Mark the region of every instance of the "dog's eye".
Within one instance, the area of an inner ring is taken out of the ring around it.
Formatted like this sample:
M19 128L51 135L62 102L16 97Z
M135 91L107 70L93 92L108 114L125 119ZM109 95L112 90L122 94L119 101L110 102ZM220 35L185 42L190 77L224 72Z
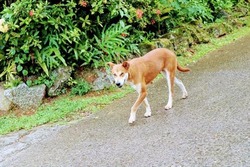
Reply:
M123 76L124 74L125 73L121 73L120 76Z
M114 74L112 74L116 77L118 75Z

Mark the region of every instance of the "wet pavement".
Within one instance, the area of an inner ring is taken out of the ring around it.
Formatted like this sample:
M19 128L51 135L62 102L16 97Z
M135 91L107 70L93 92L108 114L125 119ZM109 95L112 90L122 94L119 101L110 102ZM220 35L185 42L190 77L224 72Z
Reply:
M223 166L238 167L250 167L250 35L205 56L205 57L190 67L192 71L188 73L177 73L178 78L182 80L189 94L187 99L181 101L181 92L176 86L173 108L169 110L164 110L167 100L167 85L164 79L160 79L149 86L149 95L148 99L152 109L152 115L149 119L143 117L145 110L143 105L138 111L136 124L128 125L129 111L137 96L135 92L126 97L116 101L99 112L80 121L63 126L43 126L28 132L24 131L0 137L0 167L24 167L28 166L35 167L41 166L46 167L62 167L77 166L102 167L106 166L143 167L160 166L165 167L169 166L176 167L219 167Z

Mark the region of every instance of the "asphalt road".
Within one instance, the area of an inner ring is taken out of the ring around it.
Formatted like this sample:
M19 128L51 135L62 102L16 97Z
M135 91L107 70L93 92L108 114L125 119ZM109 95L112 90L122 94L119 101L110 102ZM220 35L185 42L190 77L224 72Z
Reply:
M177 75L183 82L189 94L187 99L181 101L181 92L176 86L173 108L170 110L164 110L167 100L167 85L165 79L161 79L153 83L149 88L149 97L148 99L152 109L152 116L149 118L143 118L144 110L143 105L139 110L137 114L137 120L135 124L131 126L128 123L130 108L137 97L136 93L131 94L124 98L116 101L99 112L87 118L80 121L61 128L57 128L53 127L46 130L36 130L22 135L8 136L9 143L3 136L0 139L2 160L0 157L0 167L24 167L28 166L35 167L41 166L46 167L83 167L87 166L92 167L150 167L157 166L168 167L168 166L177 167L250 167L250 35L249 35L206 56L190 67L192 71L189 73L178 73Z

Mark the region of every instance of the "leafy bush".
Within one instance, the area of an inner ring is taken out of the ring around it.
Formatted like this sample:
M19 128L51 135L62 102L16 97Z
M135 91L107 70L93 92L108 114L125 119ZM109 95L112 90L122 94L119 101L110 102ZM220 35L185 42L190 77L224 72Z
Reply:
M214 13L217 13L221 11L222 10L226 10L224 11L231 10L234 4L236 4L237 1L220 0L212 0L210 1L209 1L211 9L212 9Z
M213 17L211 13L212 12L210 8L208 7L208 3L204 0L201 2L202 1L192 0L177 0L173 2L172 1L171 6L175 9L172 13L172 16L176 16L178 20L179 19L180 19L177 23L189 22L197 20L210 21L210 23L213 19Z
M57 76L54 74L50 74L52 75L48 76L45 74L41 74L40 76L34 79L30 79L28 78L26 82L26 83L28 86L32 86L36 85L45 84L47 88L51 88L55 81Z
M15 80L15 76L19 76L23 80L29 76L34 75L42 76L47 75L49 78L51 71L60 66L68 66L77 67L86 66L96 68L104 65L106 61L119 61L127 58L131 55L140 55L138 44L158 37L184 24L194 22L198 20L202 23L211 22L218 18L218 13L223 10L230 11L232 6L247 3L243 1L232 0L228 1L224 0L202 0L198 1L194 0L139 0L135 1L131 0L124 1L116 0L109 1L105 0L63 0L49 1L27 0L17 0L16 2L12 1L5 1L1 4L7 5L0 14L0 80ZM10 2L14 2L9 6Z
M71 95L83 95L87 93L91 90L91 87L89 83L85 81L77 81L76 85L72 87L71 91Z
M16 66L16 69L19 75L26 76L32 74L41 73L41 69L49 76L49 71L61 65L66 65L66 59L64 55L67 50L62 44L70 45L71 43L76 42L79 37L80 39L80 30L75 26L73 10L75 3L68 3L65 5L60 5L60 7L48 4L48 2L27 0L14 3L9 8L5 8L2 13L4 13L3 17L9 26L9 31L1 35L0 45L1 45L2 54L4 54L3 65L5 65L4 63L14 62Z
M130 51L131 47L124 35L128 35L127 31L130 26L127 26L121 21L102 25L103 23L99 21L99 14L96 18L98 22L94 19L89 20L89 17L95 17L94 13L100 13L99 7L97 6L91 10L87 9L85 13L81 13L82 8L73 1L64 1L64 3L56 4L52 5L46 1L41 1L26 0L22 1L18 1L2 11L2 16L5 25L8 25L8 30L0 34L0 59L1 71L5 71L0 76L8 75L9 71L7 69L9 64L14 64L15 67L11 73L16 72L18 76L25 77L32 75L39 75L42 73L49 75L52 70L62 65L78 66L83 65L98 67L103 65L103 61L117 59L116 55L124 59ZM134 51L138 52L137 46L133 45L132 44ZM96 3L92 3L93 7Z

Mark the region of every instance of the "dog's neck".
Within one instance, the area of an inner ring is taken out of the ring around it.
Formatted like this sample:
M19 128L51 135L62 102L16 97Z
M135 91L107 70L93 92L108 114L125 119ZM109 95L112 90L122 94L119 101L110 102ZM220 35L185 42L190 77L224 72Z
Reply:
M131 70L131 68L129 69L127 75L128 73L127 81L130 83L134 83L133 77L134 75L134 70Z

